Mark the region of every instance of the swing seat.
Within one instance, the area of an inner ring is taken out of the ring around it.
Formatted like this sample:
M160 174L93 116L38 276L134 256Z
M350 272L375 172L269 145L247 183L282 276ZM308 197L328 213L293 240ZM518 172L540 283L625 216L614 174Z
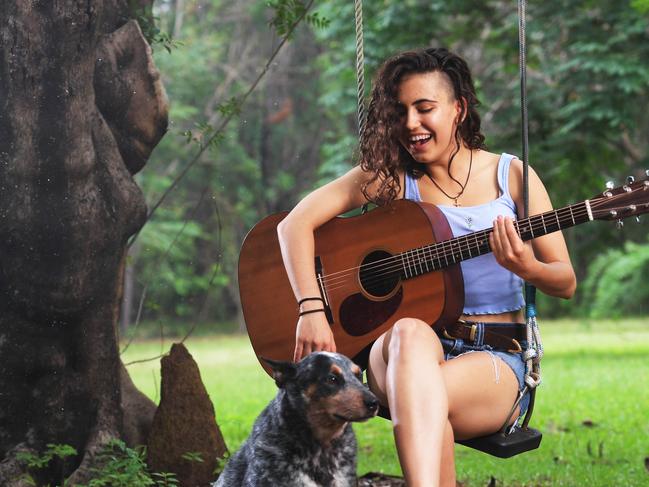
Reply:
M541 442L542 434L540 431L533 428L516 426L512 432L508 434L501 431L489 435L466 440L456 440L456 443L469 447L500 458L508 458L538 448ZM378 416L390 420L391 418L388 408L380 406Z
M499 432L489 435L466 440L457 440L456 443L481 451L500 458L507 458L538 448L541 442L542 434L540 431L533 428L516 426L512 432L508 434Z

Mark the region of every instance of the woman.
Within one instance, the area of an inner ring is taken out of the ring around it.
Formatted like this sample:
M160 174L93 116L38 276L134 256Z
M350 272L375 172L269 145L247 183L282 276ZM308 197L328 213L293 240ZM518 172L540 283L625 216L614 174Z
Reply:
M428 49L396 55L384 63L374 83L365 134L361 142L360 164L341 177L307 195L278 227L284 262L301 312L296 331L295 361L316 350L336 351L334 339L318 300L319 292L313 269L314 249L313 231L332 218L371 201L382 204L401 197L436 204L449 220L455 236L491 227L490 244L493 253L461 263L465 286L465 304L462 319L484 324L485 336L509 326L519 337L522 315L521 283L523 278L548 295L571 298L577 285L563 236L559 231L524 244L512 223L523 212L522 163L512 156L495 154L485 151L472 76L464 60L445 49ZM523 385L524 365L520 355L479 343L461 342L439 337L428 324L414 317L397 321L391 329L378 338L371 348L367 375L370 388L391 411L396 445L404 476L409 486L455 485L454 439L470 438L496 432L507 419ZM529 210L532 215L552 209L548 194L538 176L530 170ZM529 397L523 397L510 422L527 409Z

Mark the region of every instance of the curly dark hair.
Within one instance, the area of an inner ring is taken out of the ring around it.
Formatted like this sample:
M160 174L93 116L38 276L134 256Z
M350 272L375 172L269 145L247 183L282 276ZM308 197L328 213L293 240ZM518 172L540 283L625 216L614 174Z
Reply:
M480 130L481 120L476 108L479 104L470 71L466 62L459 56L444 48L430 48L400 53L386 60L375 77L368 110L366 126L360 142L360 165L362 169L373 173L373 177L362 188L363 193L368 200L381 205L394 200L400 192L399 170L405 171L418 178L424 174L424 165L414 160L399 141L401 126L401 110L397 98L399 84L406 75L418 73L440 72L445 74L453 90L454 100L461 100L461 112L455 134L456 148L448 167L449 175L452 161L462 142L470 149L485 149L484 136ZM378 181L378 188L374 196L369 194L368 187Z

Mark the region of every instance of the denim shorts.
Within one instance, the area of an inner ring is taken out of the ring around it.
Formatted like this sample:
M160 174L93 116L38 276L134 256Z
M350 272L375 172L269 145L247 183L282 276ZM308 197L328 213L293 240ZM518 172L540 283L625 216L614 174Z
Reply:
M524 376L525 378L526 365L522 357L522 353L513 353L495 350L491 346L484 344L476 343L472 345L466 343L461 339L451 339L440 337L441 342L445 353L445 359L450 360L464 354L479 351L484 351L503 360L513 371L518 381L519 387L519 396L525 386ZM520 409L519 418L523 416L527 410L530 400L530 395L528 390L519 403ZM521 349L526 350L527 346L527 341L520 341ZM479 327L482 323L477 323ZM511 326L521 326L517 324ZM478 336L483 335L478 332Z

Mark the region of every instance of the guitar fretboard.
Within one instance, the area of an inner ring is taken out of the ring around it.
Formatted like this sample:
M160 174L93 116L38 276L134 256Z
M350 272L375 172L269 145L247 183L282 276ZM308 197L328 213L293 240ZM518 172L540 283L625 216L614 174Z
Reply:
M401 263L400 275L401 279L409 279L433 271L439 270L462 261L483 255L491 252L489 236L494 229L490 228L484 230L436 243L409 250L391 257L397 262ZM513 222L520 237L523 241L529 240L592 220L588 201L579 203Z

